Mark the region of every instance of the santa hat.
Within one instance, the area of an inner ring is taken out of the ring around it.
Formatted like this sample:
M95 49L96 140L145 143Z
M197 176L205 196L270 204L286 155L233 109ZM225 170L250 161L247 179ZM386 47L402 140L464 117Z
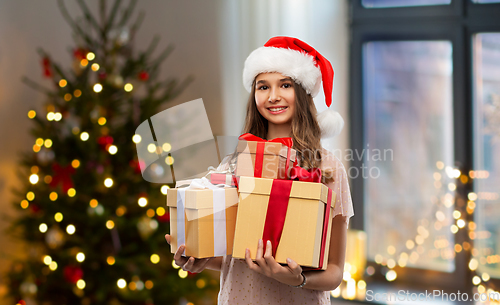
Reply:
M319 93L321 82L323 82L323 88L327 107L331 107L332 99L333 82L334 72L331 63L313 48L304 42L298 39L289 37L279 36L270 39L264 46L257 49L252 52L245 61L243 73L243 82L246 89L251 92L252 86L255 79L260 73L271 72L277 72L289 77L304 88L307 93L314 97ZM322 131L322 137L332 137L338 135L343 128L344 122L340 114L331 109L327 109L318 115L318 122Z

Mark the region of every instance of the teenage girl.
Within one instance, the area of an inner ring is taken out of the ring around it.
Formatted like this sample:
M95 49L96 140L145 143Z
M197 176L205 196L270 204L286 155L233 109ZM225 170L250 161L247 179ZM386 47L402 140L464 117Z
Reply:
M202 272L205 268L221 271L218 304L268 304L272 305L287 304L330 304L330 291L339 286L342 280L345 257L347 227L349 219L353 214L352 203L345 168L335 156L321 147L321 136L336 134L342 129L343 121L335 112L328 110L321 114L318 122L313 98L319 91L322 81L327 105L330 107L333 81L333 70L330 62L309 45L297 39L288 37L273 37L264 46L253 51L246 60L243 75L244 86L250 91L245 122L244 133L250 133L268 140L281 137L293 137L293 146L299 157L299 165L304 168L322 168L322 182L336 193L336 197L327 269L323 271L305 271L290 257L287 265L279 265L272 256L270 242L259 240L255 261L251 260L248 248L245 260L234 259L230 256L200 259L182 256L185 246L181 245L174 256L175 263L185 270L192 272ZM226 157L217 169L223 170L228 169L232 157ZM170 237L167 233L166 239L170 244ZM264 252L264 242L268 245Z

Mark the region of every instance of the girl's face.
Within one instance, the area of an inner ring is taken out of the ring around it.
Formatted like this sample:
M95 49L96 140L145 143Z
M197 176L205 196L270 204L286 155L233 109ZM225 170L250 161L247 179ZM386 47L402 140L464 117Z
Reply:
M292 79L279 73L261 73L256 77L255 86L255 99L257 108L260 114L267 120L269 124L279 125L286 124L290 125L295 111L295 92Z

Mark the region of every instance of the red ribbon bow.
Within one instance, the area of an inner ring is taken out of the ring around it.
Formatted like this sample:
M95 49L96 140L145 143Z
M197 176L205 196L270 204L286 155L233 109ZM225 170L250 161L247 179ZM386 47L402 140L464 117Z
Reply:
M263 161L264 155L265 142L269 142L280 143L288 147L287 157L285 167L285 174L288 170L290 161L291 149L293 145L293 141L291 137L280 138L276 138L271 140L266 140L254 135L249 133L246 133L239 136L238 140L252 141L257 142L256 152L256 156L254 168L254 177L262 178Z
M296 166L290 169L290 179L293 180L307 182L313 182L320 183L321 181L321 170L318 168L312 168L308 170L305 169L298 166Z
M293 145L293 141L291 137L277 138L270 140L266 140L254 135L249 133L245 133L245 134L240 135L238 139L241 140L251 141L262 142L274 142L281 143L285 145L291 149Z

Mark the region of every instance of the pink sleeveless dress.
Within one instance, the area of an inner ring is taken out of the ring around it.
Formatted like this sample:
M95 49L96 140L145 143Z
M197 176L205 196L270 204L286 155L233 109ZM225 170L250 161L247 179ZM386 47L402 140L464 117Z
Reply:
M297 305L312 304L330 304L330 292L314 290L302 288L294 288L266 276L250 270L244 260L236 259L229 255L224 257L221 268L220 281L220 291L218 295L218 305L276 305L293 304ZM326 185L330 188L337 194L334 212L334 216L341 215L346 217L347 223L349 218L354 215L352 201L347 178L347 174L343 165L334 155L323 148L322 153L322 169L333 169L333 173L334 181ZM229 165L229 158L227 157L221 164L218 169L223 170L227 169Z

